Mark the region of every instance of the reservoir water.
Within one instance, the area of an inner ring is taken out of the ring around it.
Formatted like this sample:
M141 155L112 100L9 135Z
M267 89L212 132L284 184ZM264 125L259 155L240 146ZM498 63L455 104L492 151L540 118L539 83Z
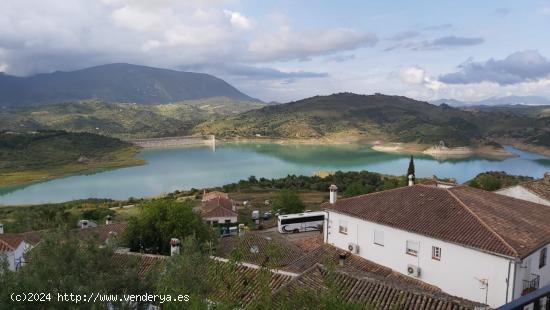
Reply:
M56 202L87 198L102 198L125 199L129 197L146 197L183 189L210 187L234 182L251 176L271 178L283 177L289 174L302 175L311 175L317 171L354 171L365 170L395 175L405 175L408 165L409 155L384 153L375 151L368 146L289 145L269 144L223 144L214 150L207 146L170 149L144 150L137 156L146 160L147 164L143 166L123 168L99 173L70 176L24 186L5 188L0 188L0 205L14 205ZM503 171L514 174L542 177L545 171L550 171L550 158L508 147L506 148L519 156L502 160L474 157L459 159L438 160L428 156L415 156L416 175L420 177L429 177L433 175L440 177L451 177L460 182L467 181L482 171Z

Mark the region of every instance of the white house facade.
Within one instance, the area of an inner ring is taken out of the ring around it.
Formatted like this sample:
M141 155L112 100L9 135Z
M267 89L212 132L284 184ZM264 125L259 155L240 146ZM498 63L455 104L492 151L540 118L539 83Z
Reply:
M517 214L503 211L500 220L498 212L507 199L495 194L472 189L432 188L420 184L411 187L349 198L330 204L326 204L325 242L402 273L438 287L446 293L496 307L500 306L529 292L550 283L550 268L546 254L550 249L550 227L542 221L531 223L537 228L542 228L539 236L527 251L517 250L527 247L520 239L530 240L537 229L528 232L514 240L513 234L521 235L523 226L518 226L516 232L499 234L505 230L515 230L512 225ZM550 207L530 204L529 208L544 208L542 213L550 218ZM487 210L480 204L485 200L489 206ZM517 205L518 201L514 199L509 207ZM539 240L549 240L541 244ZM477 195L483 198L477 201Z
M8 267L10 271L15 271L21 267L25 262L24 254L28 247L25 242L21 241L18 245L12 245L5 243L0 240L0 259L6 259L8 263Z

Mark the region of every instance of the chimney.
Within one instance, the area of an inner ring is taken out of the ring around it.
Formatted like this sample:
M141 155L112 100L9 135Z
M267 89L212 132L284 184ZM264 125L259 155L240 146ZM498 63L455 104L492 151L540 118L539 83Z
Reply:
M111 225L112 223L112 219L111 215L107 215L105 224L107 225Z
M338 189L336 185L332 184L329 188L330 193L330 197L329 200L330 204L335 204L337 200L337 191Z
M344 252L340 252L339 255L339 265L340 267L344 267L345 261L348 255L348 253Z
M414 181L414 175L412 174L411 173L408 177L408 186L413 186L415 184Z
M0 234L4 234L4 227L2 223L0 223Z
M238 236L240 237L244 236L245 232L245 225L242 223L238 225Z
M178 255L180 254L180 240L176 238L172 238L170 241L171 249L171 256Z
M545 183L550 185L550 172L545 172L544 175L543 179L544 183Z

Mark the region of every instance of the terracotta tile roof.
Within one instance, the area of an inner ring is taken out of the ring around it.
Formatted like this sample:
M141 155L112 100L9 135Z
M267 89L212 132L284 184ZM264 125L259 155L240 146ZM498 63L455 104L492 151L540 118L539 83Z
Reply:
M415 185L339 200L334 206L328 203L322 204L327 210L349 215L373 222L482 250L510 257L525 257L545 242L550 242L550 228L545 219L550 218L550 207L537 204L465 186L459 186L448 189L422 185Z
M23 235L19 234L13 234L10 233L6 234L0 234L0 252L13 251L18 248L20 244L25 241Z
M543 178L543 179L524 182L520 184L519 185L523 187L532 193L546 200L550 201L550 181L547 180L548 177Z
M241 264L236 264L228 262L224 262L214 261L212 268L220 268L217 274L224 275L228 275L219 284L210 298L214 300L231 300L238 303L244 308L246 308L255 302L260 295L262 290L263 281L262 277L262 270L258 268L254 268ZM268 287L272 293L291 281L295 277L290 275L270 271L266 271L270 273Z
M322 233L322 232L318 234L310 237L303 238L299 238L295 240L291 240L292 243L305 252L310 252L317 249L322 246L323 246L324 242L324 237Z
M158 267L163 269L169 256L158 255L137 253L129 252L122 252L118 251L114 253L113 259L119 264L121 268L127 268L131 266L137 266L133 264L137 264L138 274L139 278L145 278L148 272Z
M440 288L426 283L417 279L406 276L389 268L373 262L356 255L351 255L346 258L344 265L347 269L353 270L357 273L363 273L368 275L373 278L381 280L399 283L410 286L410 288L430 292L441 292ZM326 244L312 251L286 266L281 269L286 271L296 273L302 273L314 266L318 264L324 265L328 263L339 264L339 254L343 251L331 245Z
M203 202L214 199L220 198L229 199L229 198L228 194L223 192L217 191L211 191L213 192L204 193L202 199Z
M286 296L291 296L304 291L304 289L309 290L317 294L325 294L328 290L326 284L328 278L337 291L342 300L373 307L375 309L408 309L413 310L436 309L454 309L458 310L467 309L473 309L481 304L479 304L440 292L430 293L423 291L416 291L409 288L404 288L400 286L363 275L358 275L345 269L336 268L334 272L328 272L327 269L320 265L315 265L283 287L277 292L274 299L279 301Z
M207 213L219 207L221 207L225 208L229 210L232 210L233 204L231 200L227 198L219 197L217 198L202 202L201 208L201 212L206 213Z
M237 217L238 215L237 213L231 210L224 207L219 206L212 209L210 210L202 213L202 217L208 219L206 218L223 217Z
M15 249L6 243L0 240L0 253L7 252L11 252L15 250Z
M304 255L304 251L293 244L276 235L267 237L253 232L247 232L243 237L236 236L221 238L216 251L217 256L225 258L231 258L232 251L236 249L242 253L241 261L259 265L269 265L272 267L280 267L288 265ZM273 252L277 252L274 256L268 255Z

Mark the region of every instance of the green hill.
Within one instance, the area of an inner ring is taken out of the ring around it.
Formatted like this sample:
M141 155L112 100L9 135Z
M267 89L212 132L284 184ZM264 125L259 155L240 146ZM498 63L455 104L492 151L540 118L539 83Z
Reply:
M286 104L266 107L228 118L223 121L210 121L197 126L196 131L230 137L251 137L257 135L279 138L314 138L329 137L335 134L346 133L372 139L382 138L394 141L428 143L436 143L442 140L454 145L466 145L472 139L481 137L478 125L471 121L471 113L445 106L441 107L399 96L373 95L359 95L348 93L341 93L328 96L318 96Z
M40 132L16 133L7 132L0 133L0 186L36 181L69 174L89 171L93 171L139 164L144 162L133 157L140 149L131 144L117 139L88 133L69 133L61 131L44 131Z
M159 105L148 105L124 103L108 103L97 101L88 101L50 105L25 107L5 107L0 109L0 130L16 131L57 130L64 130L74 132L89 132L121 138L143 138L182 135L188 135L197 124L213 117L213 119L236 114L263 106L263 104L255 102L243 102L221 97L199 100L195 100Z

